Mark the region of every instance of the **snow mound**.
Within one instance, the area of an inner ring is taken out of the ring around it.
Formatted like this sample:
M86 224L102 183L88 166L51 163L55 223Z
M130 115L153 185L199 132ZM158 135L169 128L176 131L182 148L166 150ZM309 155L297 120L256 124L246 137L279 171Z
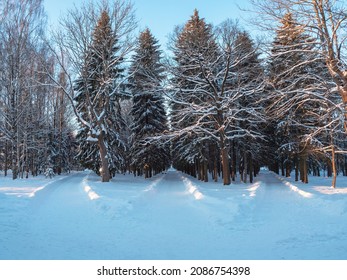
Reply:
M317 186L313 188L316 191L322 194L330 195L334 195L338 194L347 195L347 188L334 188L326 186Z
M200 200L204 198L204 195L199 191L197 186L193 184L193 182L187 178L183 176L181 177L186 187L188 192L193 195L196 200Z
M100 197L88 184L88 182L89 174L83 179L82 184L84 190L87 194L90 200L95 200L100 198Z
M306 198L312 198L313 196L313 194L309 192L303 190L299 188L290 182L285 180L284 178L273 172L270 172L275 175L275 177L279 179L280 180L293 191L296 192L302 196Z
M250 193L249 196L251 197L255 197L256 195L256 193L261 184L259 183L261 182L256 182L247 189Z
M13 180L9 177L1 178L5 185L6 186L0 187L0 193L11 196L32 198L35 197L36 193L44 189L48 186L63 179L68 176L55 177L54 179L48 179L43 176L38 176L38 177L27 179L21 179Z

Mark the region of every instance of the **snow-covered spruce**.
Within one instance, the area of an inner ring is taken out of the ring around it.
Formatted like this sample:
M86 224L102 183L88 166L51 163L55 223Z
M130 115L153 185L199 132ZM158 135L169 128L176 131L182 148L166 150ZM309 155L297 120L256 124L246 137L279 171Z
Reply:
M119 137L120 132L125 125L120 112L119 103L121 97L117 95L115 88L117 88L124 69L121 67L122 57L118 55L119 51L117 35L112 29L110 18L107 11L103 10L92 35L92 44L86 52L84 60L84 66L75 84L75 90L78 94L75 98L76 108L83 120L86 120L89 126L84 125L84 123L80 122L81 127L77 136L79 147L79 152L78 157L84 167L89 168L100 174L103 182L108 182L116 170L119 169L124 159L120 156L124 145Z
M131 75L129 79L130 88L132 93L133 105L131 111L133 121L131 128L132 133L131 138L132 142L130 156L131 166L134 173L139 175L144 174L147 178L168 168L170 163L170 157L169 146L159 139L153 137L161 135L168 130L166 112L164 105L163 73L164 69L161 63L161 53L159 49L158 41L154 38L149 29L146 29L140 34L130 68Z
M208 171L212 171L214 180L218 179L220 172L223 177L223 182L226 186L231 182L230 178L236 179L237 161L244 163L240 165L240 171L245 182L249 173L252 181L253 173L257 173L260 162L255 161L262 157L255 154L258 150L254 143L258 143L263 138L260 128L264 122L260 95L262 91L262 71L258 55L252 41L246 32L242 32L234 22L227 21L220 25L216 32L213 32L212 27L199 17L197 10L191 18L182 29L177 31L174 42L172 42L175 62L170 68L172 91L171 100L172 114L171 112L174 163L176 167L205 181L208 181ZM230 168L233 172L230 177Z

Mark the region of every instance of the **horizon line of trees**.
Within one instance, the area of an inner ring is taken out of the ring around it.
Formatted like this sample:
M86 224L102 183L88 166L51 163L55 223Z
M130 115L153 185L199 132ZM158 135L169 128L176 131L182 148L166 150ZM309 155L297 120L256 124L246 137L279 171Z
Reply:
M333 178L334 188L338 172L347 177L346 132L346 111L343 37L336 41L345 22L340 20L341 13L347 16L346 9L337 11L331 1L321 0L312 2L283 0L279 2L285 10L279 11L277 25L273 28L275 35L268 47L268 55L260 51L260 45L235 21L227 20L215 28L195 11L188 21L174 30L169 43L170 57L164 58L158 41L147 27L133 40L137 26L132 3L119 0L100 4L90 3L70 11L60 22L60 27L48 38L45 31L45 19L42 0L24 0L17 2L6 0L1 12L0 23L0 170L12 170L12 179L38 175L51 167L57 174L73 169L88 168L100 175L103 182L107 182L118 173L132 172L136 176L150 177L172 166L203 181L222 179L224 185L228 185L237 178L243 182L252 182L262 166L284 176L289 176L294 171L295 179L307 183L309 173L319 176L322 171ZM303 23L299 8L316 10L316 17L307 19L319 21L321 30ZM325 12L334 15L326 27L332 27L335 33L326 33L321 17ZM260 8L271 7L271 2L255 1ZM329 37L337 47L330 50Z

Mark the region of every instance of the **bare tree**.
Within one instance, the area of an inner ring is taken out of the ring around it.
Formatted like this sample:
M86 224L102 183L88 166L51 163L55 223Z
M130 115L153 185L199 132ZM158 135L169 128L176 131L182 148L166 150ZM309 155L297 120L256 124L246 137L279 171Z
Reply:
M32 100L33 92L38 91L38 84L36 81L36 74L37 64L34 58L38 52L40 39L44 24L43 6L41 0L31 0L11 1L2 1L0 17L0 59L1 63L0 80L1 108L0 113L0 117L3 121L0 127L0 136L4 141L6 150L5 153L5 173L9 166L12 170L13 179L16 179L21 170L27 169L29 160L28 157L30 134L29 126L31 125L29 117L33 113L32 109L37 100Z

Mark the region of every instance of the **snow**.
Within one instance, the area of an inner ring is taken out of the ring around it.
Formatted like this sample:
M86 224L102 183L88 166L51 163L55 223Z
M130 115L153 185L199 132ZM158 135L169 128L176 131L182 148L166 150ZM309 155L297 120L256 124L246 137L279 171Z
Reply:
M90 136L88 136L86 140L88 142L98 142L98 139L94 137Z
M337 181L339 188L331 189L331 178L319 177L309 177L310 184L295 183L293 178L283 178L263 169L253 183L246 184L238 182L228 186L213 182L205 183L175 170L171 169L150 179L134 176L130 174L118 175L110 183L101 183L100 178L90 171L76 172L71 174L52 178L39 177L27 179L13 180L0 174L0 259L141 259L272 259L347 259L347 178L339 176Z

